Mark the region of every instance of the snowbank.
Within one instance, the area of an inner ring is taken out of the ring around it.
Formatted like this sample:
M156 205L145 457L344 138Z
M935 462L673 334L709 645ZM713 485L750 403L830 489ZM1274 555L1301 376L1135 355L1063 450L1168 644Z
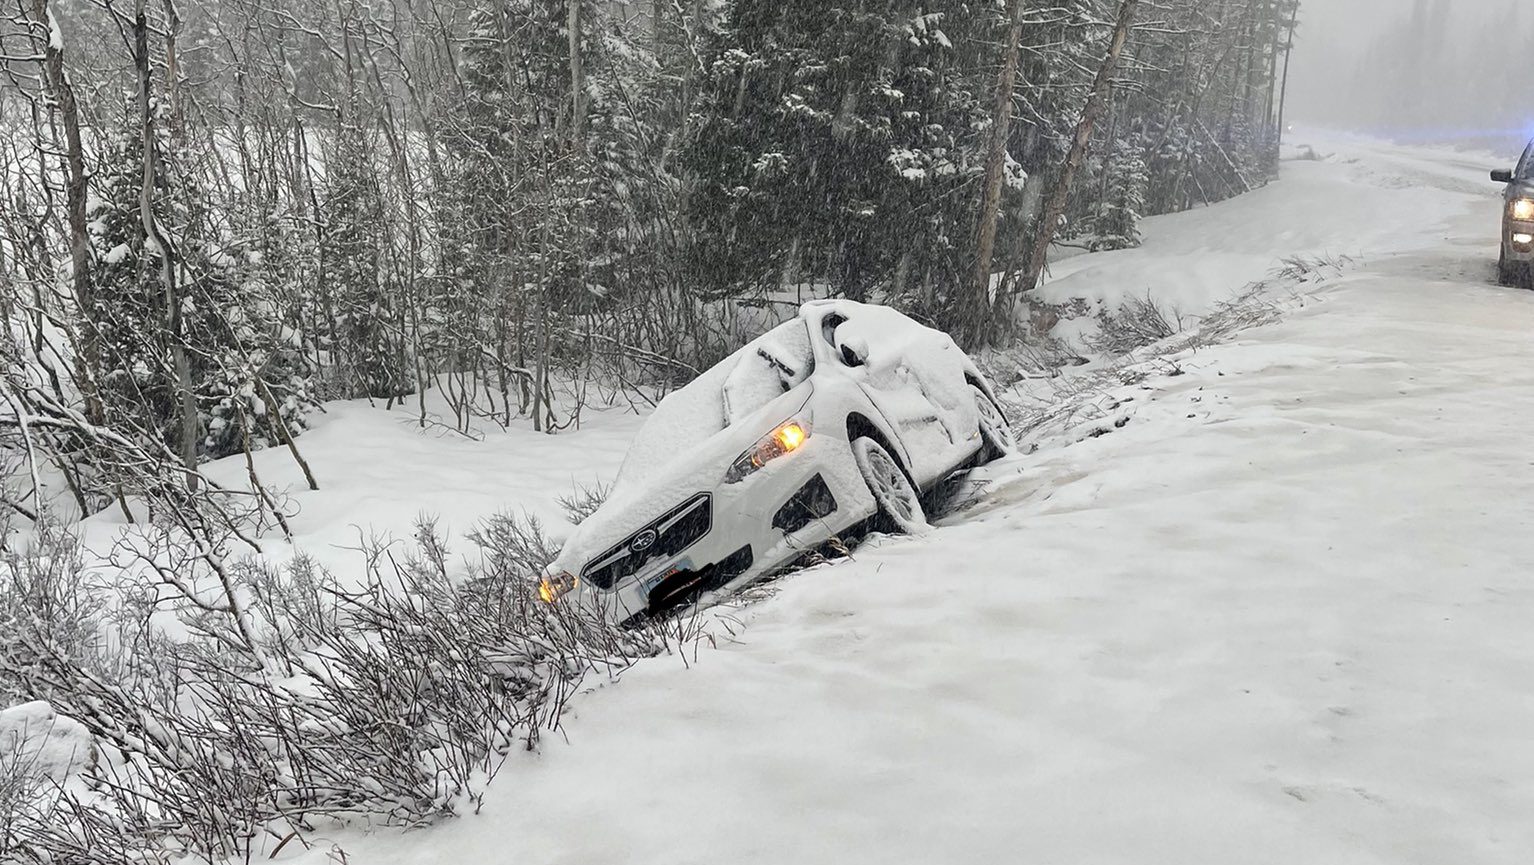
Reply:
M46 701L32 701L0 711L0 773L17 773L30 776L45 776L57 783L63 783L95 761L96 752L92 738L82 725L70 718L57 714Z

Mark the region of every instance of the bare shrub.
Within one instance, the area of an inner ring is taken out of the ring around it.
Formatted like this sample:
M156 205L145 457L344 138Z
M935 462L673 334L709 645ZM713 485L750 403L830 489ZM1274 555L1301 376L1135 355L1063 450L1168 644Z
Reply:
M1002 406L1019 440L1035 440L1052 432L1058 432L1100 419L1120 406L1108 392L1125 384L1130 367L1126 366L1054 379L1039 388L1017 394Z
M18 837L28 831L28 827L44 818L45 779L36 766L36 754L25 739L0 736L0 859L18 846Z
M1288 161L1298 161L1321 162L1330 160L1333 157L1329 154L1323 154L1316 151L1311 145L1301 145L1298 149L1297 155L1288 158Z
M1115 310L1105 309L1098 314L1099 333L1087 340L1088 347L1099 353L1109 355L1124 355L1171 337L1184 329L1183 317L1175 308L1166 310L1148 293L1145 297L1129 297Z
M0 638L0 682L29 698L42 698L86 727L110 756L94 776L96 796L60 795L48 821L23 821L12 831L11 852L38 861L112 861L83 854L93 842L105 850L180 849L208 859L246 855L334 819L365 819L412 826L477 805L510 750L534 747L543 733L558 729L563 703L589 673L613 674L697 631L623 630L577 608L545 605L536 598L534 577L553 548L534 520L499 516L473 534L479 561L458 568L435 526L422 520L411 544L372 538L357 548L362 567L343 579L301 555L280 568L251 559L227 563L239 604L234 611L204 609L182 597L177 604L191 626L185 639L166 640L143 607L130 642L152 665L71 651L54 637L54 624L71 622L72 611L36 602L76 582L82 561L68 541L51 535L10 558L11 580L29 586L28 617L12 615ZM190 594L217 576L205 570L176 575ZM216 626L207 620L221 616L242 618L243 626ZM147 585L165 578L153 569L143 568ZM182 555L180 565L191 568L202 559ZM100 629L108 624L98 612L90 620ZM96 837L115 826L115 841ZM235 636L252 633L251 646Z
M176 853L159 842L162 833L140 813L133 811L138 799L122 801L116 787L98 782L96 791L82 788L79 784L57 779L24 762L9 762L0 753L0 861L41 865L129 865L162 865L176 859Z
M612 492L612 485L598 481L590 485L578 484L570 494L559 497L558 502L573 525L580 525L605 502Z
M16 636L40 622L46 623L49 653L83 663L100 658L102 646L99 624L104 610L102 584L90 577L81 562L78 540L70 533L46 522L38 524L29 544L13 544L0 554L0 654L19 656L23 649ZM24 701L25 695L14 680L0 674L0 708Z
M1004 390L1022 381L1057 377L1064 368L1084 365L1091 362L1067 341L1053 337L1032 339L1003 350L990 351L977 360L988 378Z
M1258 285L1237 298L1219 304L1201 319L1198 330L1182 348L1199 347L1223 342L1239 332L1275 322L1283 315L1283 308L1268 296L1268 285Z
M555 559L560 550L560 546L548 537L540 520L532 514L516 515L503 512L489 518L468 533L468 540L480 551L480 560L474 570L475 578L485 579L487 575L506 583L527 584L541 576L543 567Z
M1280 281L1307 282L1319 276L1336 275L1353 263L1355 259L1349 256L1342 255L1320 254L1322 255L1299 255L1282 259L1282 266L1273 272L1273 278Z

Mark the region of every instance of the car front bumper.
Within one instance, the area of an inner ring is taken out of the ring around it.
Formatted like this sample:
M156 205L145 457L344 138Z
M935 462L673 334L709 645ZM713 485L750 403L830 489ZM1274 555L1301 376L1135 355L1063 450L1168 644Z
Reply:
M1525 222L1505 219L1503 224L1502 239L1503 258L1505 262L1524 264L1534 263L1534 222Z
M773 573L872 515L877 507L857 469L848 442L833 435L813 435L799 451L773 461L736 484L719 483L711 492L711 525L707 534L674 556L653 559L607 590L583 581L572 597L559 602L576 602L597 610L610 621L629 622L663 612L666 607L706 591L747 584ZM821 512L808 518L786 519L796 513L806 489L823 490L835 504L814 509Z

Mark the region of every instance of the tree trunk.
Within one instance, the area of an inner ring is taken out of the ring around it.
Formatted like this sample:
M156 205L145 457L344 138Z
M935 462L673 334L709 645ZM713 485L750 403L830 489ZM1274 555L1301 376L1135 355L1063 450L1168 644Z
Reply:
M1269 63L1266 78L1268 85L1263 119L1264 129L1268 133L1265 137L1265 142L1274 139L1272 131L1276 122L1277 86L1279 67L1279 54L1282 47L1280 42L1283 30L1282 21L1277 17L1278 11L1275 6L1273 16L1263 20L1272 24L1272 35L1270 44Z
M681 92L681 107L680 140L686 141L691 131L691 109L697 88L698 63L694 62L696 47L696 27L704 9L704 0L692 0L689 19L679 21L686 43L683 47L682 58L684 69ZM687 200L688 190L684 187L683 196L684 213Z
M175 6L175 0L162 0L165 19L166 82L169 107L169 123L172 140L178 145L183 144L185 132L179 72L179 63L177 49L177 39L182 22Z
M1110 93L1109 110L1109 127L1107 139L1108 155L1104 162L1095 210L1095 217L1100 223L1106 208L1106 202L1109 192L1111 171L1116 165L1116 161L1119 157L1118 136L1119 114Z
M583 0L568 0L568 44L571 81L572 109L571 141L573 150L579 151L582 147L585 113L583 56L580 42L581 26L581 7Z
M785 290L792 286L796 289L802 303L802 290L800 286L799 270L802 245L802 232L796 231L792 238L788 251L785 257L781 274L781 287Z
M664 68L664 59L663 24L665 8L665 0L652 0L650 19L653 56L658 68Z
M1283 65L1283 76L1278 105L1278 143L1281 147L1286 132L1285 119L1285 113L1290 64L1299 7L1297 3L1293 9L1288 26L1288 36L1285 47L1285 57Z
M155 131L152 102L146 0L137 0L133 32L141 126L142 180L140 195L140 216L147 243L153 243L162 259L160 271L176 385L179 397L178 414L179 425L178 442L180 455L188 471L185 479L189 490L197 488L196 462L196 443L198 420L184 333L184 322L176 280L176 254L170 238L162 231L154 212L155 180L157 176Z
M71 282L80 320L81 351L76 358L76 376L85 400L87 419L94 425L104 424L104 407L95 381L102 368L100 337L95 324L97 314L90 266L91 258L87 214L87 183L78 104L64 65L64 42L48 0L33 0L33 13L36 23L50 34L42 53L43 80L56 108L64 130L64 153L66 169L66 201L70 238L71 262Z
M1016 83L1022 28L1023 0L1010 0L1009 25L1003 66L996 89L991 135L989 140L978 232L976 265L973 287L974 296L968 308L955 311L964 327L964 338L967 344L979 344L987 327L987 317L991 302L990 291L991 275L1012 113L1012 100Z
M1116 22L1107 53L1098 71L1076 130L1072 146L1041 212L1020 291L1027 292L1037 287L1060 219L1065 209L1074 177L1085 157L1095 125L1105 109L1118 63L1132 26L1139 0L1121 0ZM1008 323L1011 319L1011 292L1004 292L997 297L996 316L1005 316Z

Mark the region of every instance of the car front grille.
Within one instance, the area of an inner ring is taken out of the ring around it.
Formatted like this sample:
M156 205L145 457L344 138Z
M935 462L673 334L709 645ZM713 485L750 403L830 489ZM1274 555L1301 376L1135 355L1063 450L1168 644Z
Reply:
M602 589L610 589L619 581L638 572L653 560L676 556L708 534L712 525L712 496L702 492L631 535L590 562L582 573L582 579Z

